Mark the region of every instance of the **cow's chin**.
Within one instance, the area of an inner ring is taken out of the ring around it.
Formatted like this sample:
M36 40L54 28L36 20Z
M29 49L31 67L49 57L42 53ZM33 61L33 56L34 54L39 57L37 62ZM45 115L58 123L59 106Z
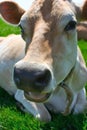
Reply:
M33 92L24 92L24 94L25 98L29 100L30 101L39 103L44 102L46 102L51 95L51 93L41 94L43 93Z

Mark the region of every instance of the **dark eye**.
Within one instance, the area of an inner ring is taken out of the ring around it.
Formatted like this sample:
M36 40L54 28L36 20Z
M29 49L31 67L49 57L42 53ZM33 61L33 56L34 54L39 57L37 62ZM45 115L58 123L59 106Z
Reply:
M24 30L22 26L21 25L20 23L19 26L21 30L21 34L23 35L24 34Z
M70 21L67 25L64 30L67 31L68 31L72 30L76 28L76 23L77 25L76 21Z
M17 25L20 27L21 31L21 35L24 40L24 30L22 26L20 25L22 24Z

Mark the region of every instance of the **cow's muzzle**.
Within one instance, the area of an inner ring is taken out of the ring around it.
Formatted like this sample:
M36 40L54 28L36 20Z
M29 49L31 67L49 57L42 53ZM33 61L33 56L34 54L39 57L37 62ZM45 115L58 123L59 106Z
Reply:
M19 63L15 65L14 70L14 79L15 83L19 89L25 90L24 91L25 97L30 100L32 101L41 102L45 101L50 95L50 93L43 93L47 86L48 86L51 79L51 74L48 68L43 65L41 65L34 63L30 63L24 62L20 64Z

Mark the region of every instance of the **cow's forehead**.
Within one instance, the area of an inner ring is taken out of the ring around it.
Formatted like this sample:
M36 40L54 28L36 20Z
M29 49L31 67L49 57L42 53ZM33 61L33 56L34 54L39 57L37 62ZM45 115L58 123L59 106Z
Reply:
M76 20L73 7L72 6L69 1L65 0L67 1L59 0L36 0L35 3L32 4L31 8L27 11L25 13L22 17L20 22L23 27L24 27L26 31L31 30L33 31L36 24L34 24L38 21L40 21L42 24L42 20L46 25L47 22L49 27L51 30L51 26L52 27L60 31L63 28L69 23L69 21L73 20L77 21ZM40 26L44 26L43 24Z
M74 13L72 6L71 7L70 2L66 0L67 1L61 0L36 0L30 8L24 15L28 20L28 16L30 18L37 18L41 17L39 18L43 17L43 19L47 19L48 17L48 20L50 16L50 18L53 17L51 18L55 17L59 17L63 15L69 14L73 15L71 14L75 14Z

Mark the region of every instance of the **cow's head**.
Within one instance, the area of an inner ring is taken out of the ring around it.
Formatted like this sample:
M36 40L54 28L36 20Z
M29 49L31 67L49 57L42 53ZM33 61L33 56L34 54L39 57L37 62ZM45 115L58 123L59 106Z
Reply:
M74 5L70 0L36 0L28 11L26 11L26 12L15 3L10 1L5 1L0 3L0 10L1 14L7 22L9 22L13 24L19 24L21 31L23 39L26 41L26 54L24 58L15 64L14 69L14 79L16 84L18 88L24 90L25 94L25 95L29 100L38 102L42 102L48 99L53 91L57 88L58 84L60 84L67 76L70 72L74 66L76 62L77 52L77 42L76 25L77 21L76 19L76 15L85 18L87 17L86 13L87 1L85 3L83 7L84 8L79 8Z

